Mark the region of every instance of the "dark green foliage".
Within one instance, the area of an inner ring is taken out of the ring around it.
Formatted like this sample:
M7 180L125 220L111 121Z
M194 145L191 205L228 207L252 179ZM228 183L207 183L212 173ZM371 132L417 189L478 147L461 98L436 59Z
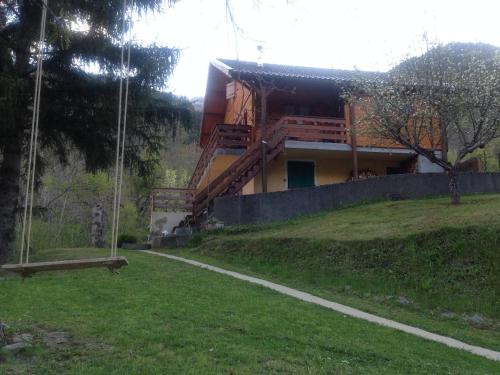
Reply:
M85 159L90 170L110 167L112 163L115 143L120 57L119 41L121 36L122 4L120 0L100 2L74 1L51 1L47 30L47 44L44 65L40 124L42 149L48 148L65 161L69 147L75 147ZM156 151L159 146L159 131L180 120L184 123L189 123L190 112L185 100L179 100L168 94L159 94L154 90L163 88L178 59L178 50L153 45L147 46L133 45L131 53L131 68L133 72L130 84L127 160L128 164L141 164L140 151L145 148ZM35 2L8 1L0 10L0 14L9 21L0 31L0 69L1 91L0 109L2 113L0 132L0 152L9 140L22 134L28 137L27 129L31 118L30 106L32 99L34 71L33 48L38 37L41 7ZM162 2L154 0L135 1L136 11L158 10ZM71 22L81 22L89 29L83 32L71 29Z
M138 240L136 236L128 234L122 234L118 236L117 245L120 249L124 243L130 243L134 244L138 242Z
M49 2L41 95L39 149L37 175L41 177L47 155L55 155L63 164L67 163L71 154L78 154L89 172L113 167L116 142L117 115L121 51L120 42L122 30L123 4L121 0L92 1L80 0L55 0ZM0 189L4 197L0 199L0 264L13 249L14 227L22 162L21 155L26 155L30 133L36 62L36 46L40 31L41 1L7 0L0 2ZM193 105L185 99L158 91L163 89L177 62L179 54L178 49L151 45L133 44L131 50L131 71L125 164L143 175L150 173L158 163L159 157L144 158L143 154L158 155L162 146L162 137L180 124L190 127ZM134 12L159 11L164 2L160 0L135 0Z

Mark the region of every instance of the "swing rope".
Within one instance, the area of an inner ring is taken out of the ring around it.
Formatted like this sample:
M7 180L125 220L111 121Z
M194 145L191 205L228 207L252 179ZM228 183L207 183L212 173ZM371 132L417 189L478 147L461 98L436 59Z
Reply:
M29 258L32 220L32 215L36 167L37 145L39 125L41 82L43 74L43 51L44 47L48 0L42 0L41 24L37 52L37 67L35 77L35 88L30 139L27 176L22 229L22 236L20 254L20 264L29 263ZM24 258L24 253L27 256Z
M40 110L40 103L43 72L43 60L48 4L48 0L41 0L42 7L40 31L37 49L37 65L35 77L35 87L33 103L33 108L26 183L26 192L24 202L20 255L19 262L20 266L29 262L34 196L34 190L36 171L37 147L38 141ZM125 30L127 15L127 0L123 0L123 15L121 41L121 59L119 92L117 138L114 194L111 253L111 257L117 257L117 241L119 224L124 165L124 153L127 118L127 113L129 86L130 64L132 9L129 16L129 34L126 70L124 64ZM125 92L123 96L123 81L125 75Z
M113 207L112 237L111 248L111 257L117 257L117 247L119 231L120 212L121 204L124 166L124 156L128 107L129 82L130 68L131 42L132 18L132 13L133 1L130 7L131 11L129 15L128 36L127 64L125 70L124 55L125 44L124 37L126 26L126 20L127 0L123 0L123 14L121 44L121 67L120 74L119 95L118 112L117 137L116 156L115 179ZM123 96L123 81L125 75L125 93Z

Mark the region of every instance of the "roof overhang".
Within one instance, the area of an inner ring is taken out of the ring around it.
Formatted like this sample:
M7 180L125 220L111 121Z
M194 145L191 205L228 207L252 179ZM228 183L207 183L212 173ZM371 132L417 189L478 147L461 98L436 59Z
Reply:
M208 76L203 105L199 144L203 147L206 143L213 129L217 123L223 122L225 114L225 106L226 102L225 95L225 85L232 80L230 73L231 68L218 60L210 61L208 72Z
M232 69L231 67L220 61L216 59L215 59L210 62L211 66L212 65L225 74L229 77L231 76L230 73Z
M264 77L267 79L278 80L309 82L315 82L327 84L342 85L348 84L358 79L365 79L381 74L377 72L367 72L332 69L289 66L273 64L258 64L254 62L249 62L234 60L216 59L210 62L203 107L202 120L199 143L203 147L206 143L212 131L216 124L224 121L225 113L226 100L225 96L226 84L233 80L244 81L250 81Z

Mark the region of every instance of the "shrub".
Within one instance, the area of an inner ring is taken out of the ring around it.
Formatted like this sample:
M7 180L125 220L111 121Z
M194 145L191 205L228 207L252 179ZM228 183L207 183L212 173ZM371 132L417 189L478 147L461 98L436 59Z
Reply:
M134 244L138 242L138 240L136 236L128 234L122 234L118 236L117 245L120 249L121 248L123 243L134 243Z

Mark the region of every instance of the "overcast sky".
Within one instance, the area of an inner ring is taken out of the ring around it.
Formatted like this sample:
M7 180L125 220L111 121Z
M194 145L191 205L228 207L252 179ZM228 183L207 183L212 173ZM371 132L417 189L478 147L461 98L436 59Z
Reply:
M485 42L500 46L500 0L342 0L231 0L233 19L240 29L235 31L226 9L226 0L180 0L174 8L165 8L163 12L153 15L147 15L136 21L134 39L158 44L178 47L182 50L180 62L167 88L177 94L191 97L204 95L208 65L210 61L218 57L256 61L259 55L257 45L264 46L263 61L270 63L368 70L386 70L405 55L420 53L423 47L422 36L425 32L430 39L446 43L452 41Z

